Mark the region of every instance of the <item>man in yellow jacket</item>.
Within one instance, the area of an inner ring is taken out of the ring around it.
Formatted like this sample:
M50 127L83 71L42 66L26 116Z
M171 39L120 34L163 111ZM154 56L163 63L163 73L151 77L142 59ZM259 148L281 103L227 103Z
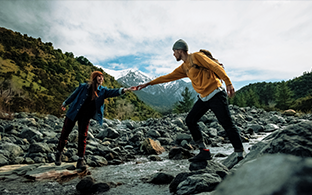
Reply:
M234 88L229 78L222 67L219 65L218 61L211 56L211 58L206 56L203 52L197 52L190 54L188 52L188 47L185 41L180 38L173 46L173 54L177 61L183 61L183 63L171 73L157 78L149 82L137 86L137 89L140 90L148 86L172 81L187 77L191 80L194 89L200 96L189 113L186 118L186 123L192 135L193 139L198 146L200 150L198 155L189 159L190 162L197 161L208 160L212 159L210 151L206 147L205 143L204 143L202 134L197 123L200 118L210 109L214 112L219 122L225 130L234 148L234 150L237 154L237 160L239 161L243 159L243 154L244 150L240 136L237 128L234 124L229 111L227 99L227 94L230 98L234 96L235 92ZM225 83L226 87L226 92L222 87L222 79Z

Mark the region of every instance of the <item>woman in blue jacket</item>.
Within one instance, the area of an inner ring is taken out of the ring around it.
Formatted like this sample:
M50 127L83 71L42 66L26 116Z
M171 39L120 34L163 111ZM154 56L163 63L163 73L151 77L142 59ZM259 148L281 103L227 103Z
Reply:
M57 166L61 165L62 152L67 142L68 137L74 126L77 120L78 122L78 154L79 158L77 164L77 169L85 169L86 165L84 159L89 123L91 118L95 119L101 126L103 122L104 104L104 98L119 96L129 90L131 91L135 90L135 87L114 89L108 89L100 85L103 83L103 76L102 72L98 71L94 71L91 75L90 82L88 83L80 84L78 88L64 101L61 107L64 111L66 106L70 104L70 106L67 112L60 138L58 143L55 163Z

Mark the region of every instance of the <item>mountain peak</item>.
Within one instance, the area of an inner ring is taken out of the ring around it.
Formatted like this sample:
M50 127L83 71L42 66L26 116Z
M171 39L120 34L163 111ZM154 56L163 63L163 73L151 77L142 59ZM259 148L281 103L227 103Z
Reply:
M97 67L101 68L108 74L112 76L117 80L122 77L125 77L127 75L136 75L136 77L140 77L149 78L150 80L150 76L145 73L141 71L136 68L130 68L122 70L113 70L105 68L104 68L101 66L97 65Z

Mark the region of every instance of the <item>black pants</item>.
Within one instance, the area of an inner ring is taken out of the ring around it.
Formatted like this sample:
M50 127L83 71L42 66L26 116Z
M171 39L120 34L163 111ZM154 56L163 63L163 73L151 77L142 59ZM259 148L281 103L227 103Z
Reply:
M80 157L84 157L86 148L88 131L89 123L90 119L88 118L80 118L73 121L66 117L64 121L63 130L62 128L61 136L60 136L57 148L58 151L63 151L64 148L68 140L69 135L75 125L76 121L78 121L78 156Z
M198 141L203 140L202 134L197 123L200 118L210 109L213 111L218 120L221 125L225 130L229 139L233 146L235 152L243 152L243 147L241 139L237 128L234 124L229 111L227 99L227 95L225 91L221 91L216 94L209 100L204 102L199 98L189 113L186 118L186 123L192 135L194 141Z

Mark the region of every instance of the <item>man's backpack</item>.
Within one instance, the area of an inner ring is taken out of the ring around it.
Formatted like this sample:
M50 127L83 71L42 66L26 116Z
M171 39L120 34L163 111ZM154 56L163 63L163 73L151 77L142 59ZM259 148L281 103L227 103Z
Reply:
M218 64L224 69L224 68L223 64L218 61L217 59L213 58L212 54L207 50L203 49L200 49L200 51L198 51L203 53L209 58ZM211 71L206 68L207 67L200 66L196 64L194 64L192 59L190 56L190 63L191 67L194 67L198 69L202 69L206 70ZM219 79L221 78L215 73L216 77Z

